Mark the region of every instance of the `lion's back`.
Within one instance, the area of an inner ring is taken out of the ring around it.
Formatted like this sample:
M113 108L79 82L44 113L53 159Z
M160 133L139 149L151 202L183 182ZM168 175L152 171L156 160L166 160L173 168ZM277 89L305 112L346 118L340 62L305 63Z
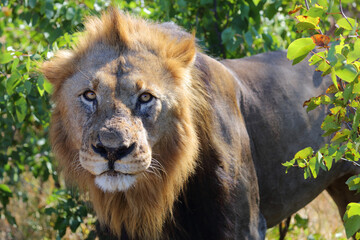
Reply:
M266 218L269 227L280 221L294 208L301 208L304 201L293 201L295 206L291 206L284 204L294 198L306 198L306 202L312 199L323 190L321 184L313 185L311 181L304 180L302 169L291 169L292 173L285 174L285 169L281 163L292 159L295 153L303 148L310 146L316 149L323 144L322 132L320 127L325 115L326 109L322 108L307 113L303 106L303 102L314 96L318 96L325 91L328 82L321 78L321 74L304 62L294 66L286 58L286 52L273 52L237 60L224 60L223 63L235 73L240 84L240 106L251 141L252 155L258 177L262 212ZM273 216L273 209L277 209L286 215ZM299 185L290 183L303 183L304 189L294 189ZM310 194L306 186L314 187ZM320 176L319 181L329 181ZM279 194L280 189L283 194Z

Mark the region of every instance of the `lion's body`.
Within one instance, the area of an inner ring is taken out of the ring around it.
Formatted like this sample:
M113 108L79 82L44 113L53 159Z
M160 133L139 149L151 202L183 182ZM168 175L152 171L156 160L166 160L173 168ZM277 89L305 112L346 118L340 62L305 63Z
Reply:
M223 63L234 72L240 82L241 102L240 106L251 141L252 155L258 178L261 203L261 212L266 219L268 228L274 226L310 202L326 188L338 205L341 215L345 212L346 203L360 199L355 194L348 191L345 182L347 177L359 173L359 169L349 163L341 163L334 166L330 172L321 171L317 179L304 179L304 173L302 169L292 169L286 174L284 168L279 166L284 162L293 158L296 152L303 148L310 146L316 149L324 145L323 132L320 127L327 110L323 108L307 113L301 104L310 98L324 93L330 81L321 78L321 73L308 66L306 61L293 67L286 57L286 52L274 52L237 60L224 60Z
M54 150L68 180L79 185L81 189L88 191L95 210L103 227L122 239L263 239L266 231L265 218L269 226L274 225L309 202L342 175L352 173L349 166L337 166L333 173L320 175L316 183L303 180L300 172L286 175L281 163L290 159L297 150L308 145L318 146L322 141L318 127L324 113L314 113L307 115L301 105L304 100L325 90L319 77L310 82L302 79L312 79L312 70L301 66L294 68L285 60L284 53L266 54L242 60L225 60L221 63L199 52L196 47L193 37L172 24L153 24L112 10L100 19L92 18L86 24L87 33L80 40L75 50L59 52L55 59L44 64L42 70L47 78L53 83L55 107L52 120L51 137ZM334 187L334 192L342 188Z

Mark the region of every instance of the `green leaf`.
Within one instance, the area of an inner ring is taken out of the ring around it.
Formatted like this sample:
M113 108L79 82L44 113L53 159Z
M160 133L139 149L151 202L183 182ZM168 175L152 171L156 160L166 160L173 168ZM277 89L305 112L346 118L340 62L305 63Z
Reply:
M288 161L284 163L281 164L286 167L290 167L294 166L294 162Z
M222 43L226 43L230 41L232 41L233 38L236 32L235 31L235 30L230 27L227 28L223 31L221 35Z
M347 237L349 238L355 234L360 228L360 204L358 203L349 203L347 207L347 210L344 216L344 223Z
M304 171L304 179L307 179L311 176L309 168L305 168Z
M295 159L290 160L292 161L288 161L284 163L281 164L286 167L287 167L286 172L287 173L289 168L294 166L295 162Z
M46 0L45 5L45 14L48 19L50 19L54 16L53 5L53 1L51 0Z
M347 18L347 20L344 18L342 18L338 20L337 23L339 26L347 30L354 30L352 29L356 27L356 24L355 19L351 18ZM350 25L349 23L350 21Z
M306 147L308 148L303 149L296 153L294 158L297 159L305 159L312 155L313 153L313 149L310 147Z
M29 4L30 8L34 8L36 5L36 0L29 0Z
M349 136L351 133L352 132L348 129L344 129L341 131L337 132L331 140L332 142L336 143L340 143L346 141L346 140Z
M319 53L312 55L310 59L309 60L310 63L308 64L311 66L316 64L320 62L321 61L323 61L324 57L324 53L326 52L319 52Z
M360 39L357 39L354 44L354 46L353 50L350 51L347 56L347 62L350 63L360 58Z
M347 104L348 100L352 97L352 93L353 87L354 86L352 82L351 84L347 84L344 91L343 96L344 100L343 101L345 105Z
M94 0L85 0L84 2L87 7L92 10L94 9Z
M53 92L53 87L51 83L46 79L44 77L44 82L43 86L45 91L50 94L54 93Z
M44 86L45 78L41 75L40 75L37 80L37 84L36 84L38 91L41 97L42 96L43 96L45 89L44 91Z
M335 73L338 77L347 82L349 82L349 83L354 81L356 76L357 76L357 71L355 67L353 65L349 64L342 64L341 66L337 67L335 67Z
M346 181L346 183L348 186L350 191L357 191L358 194L360 191L360 175L356 175L351 177Z
M186 10L187 4L185 0L177 0L177 3L180 9L185 10Z
M360 215L360 204L358 203L351 203L349 204L348 205L347 210L347 214L346 214L348 218L350 218L354 216Z
M338 86L337 79L336 75L335 70L334 68L331 68L331 78L334 85L337 90L339 90Z
M26 69L28 73L30 71L30 67L31 61L30 56L28 56L26 64Z
M308 226L308 222L310 221L306 218L302 218L299 214L296 214L294 218L295 221L295 225L300 228L306 229Z
M317 25L319 24L320 18L318 17L314 17L299 15L300 16L296 16L297 20L300 22L296 24L296 26L297 30L301 32L301 31L315 29L319 29L319 27Z
M360 118L360 108L359 106L356 110L356 111L354 115L353 121L353 125L351 126L353 126L352 133L354 133L358 131L358 129Z
M312 50L314 49L316 45L315 44L311 38L300 38L291 43L288 48L287 57L289 60L293 60L297 58L307 54Z
M319 0L317 1L318 5L319 5L323 7L328 8L329 4L329 1L327 0Z
M322 135L323 137L328 136L337 131L341 129L341 127L337 120L336 116L334 114L332 115L327 115L324 120L321 126L322 130L323 130L326 132Z
M253 38L251 32L252 31L249 31L244 34L245 40L249 47L251 47L253 43Z
M22 78L21 74L16 70L13 72L12 72L11 76L6 80L5 84L6 90L8 94L8 95L12 95L13 93L14 88L21 82Z
M309 16L314 18L318 17L322 18L324 14L324 9L317 7L312 7L306 12L306 16Z
M214 2L211 0L200 0L200 5L204 5L211 4Z
M51 207L49 207L45 208L45 211L44 211L46 215L52 215L52 213L56 213L56 210L55 209Z
M337 44L332 44L328 52L328 55L326 59L330 62L330 66L333 66L331 67L335 66L338 60L338 59L335 54L336 54L335 45Z
M333 157L329 156L325 156L324 159L325 164L328 170L330 170L332 166L333 161Z
M28 94L30 94L32 86L32 84L29 80L25 80L24 85L24 87L26 91L25 93Z
M19 122L23 122L25 118L27 111L27 103L25 99L26 98L20 98L19 100L15 102L16 115Z
M67 9L66 14L65 16L66 20L71 20L73 19L75 15L75 11L74 8L71 7Z
M12 53L6 52L4 53L3 51L0 55L0 64L5 64L13 60L13 58L11 54Z
M356 82L355 82L353 90L354 95L355 94L360 94L360 82L358 81Z
M311 159L310 157L309 163L309 167L312 174L314 178L318 178L317 177L319 170L319 166L320 166L318 162L316 157L312 157Z
M74 232L76 232L77 228L79 227L80 223L76 218L75 220L72 216L72 218L70 218L69 222L71 231Z
M308 56L308 53L305 54L294 59L292 65L296 65L296 64L301 62L303 60Z
M0 191L1 191L7 194L12 194L12 192L8 186L4 184L0 184Z
M305 30L311 30L316 29L316 26L314 24L306 22L300 22L296 24L296 28L298 32L301 32Z
M331 66L327 63L325 59L324 59L318 66L316 70L321 71L325 73L326 72L330 69Z
M15 58L11 66L11 72L17 71L16 70L20 60L18 59L20 58Z

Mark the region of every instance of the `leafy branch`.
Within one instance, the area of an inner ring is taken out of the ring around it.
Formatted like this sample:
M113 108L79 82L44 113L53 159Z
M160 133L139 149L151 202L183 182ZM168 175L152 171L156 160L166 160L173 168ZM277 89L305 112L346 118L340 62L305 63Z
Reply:
M304 169L304 178L317 177L320 170L329 171L334 163L341 161L351 162L355 166L360 167L359 161L360 157L360 130L359 126L360 114L360 39L358 33L358 25L355 20L346 16L342 7L341 0L339 2L339 13L333 13L329 14L330 10L325 6L316 5L309 8L308 0L305 0L305 8L297 5L289 14L294 14L303 9L304 14L296 16L298 22L296 26L299 32L307 31L312 36L298 39L290 44L288 50L288 59L293 60L293 64L299 63L303 60L312 52L312 55L309 60L309 65L316 65L316 70L322 72L322 76L330 75L332 82L324 94L310 99L304 103L308 111L315 109L321 105L326 105L329 109L329 113L325 118L321 126L324 132L323 137L331 137L331 142L315 152L311 147L303 149L296 153L293 159L283 164L288 169L291 167L298 167ZM345 226L347 237L351 237L355 234L356 239L360 239L360 203L350 203L344 217ZM336 14L342 15L336 21L336 30L333 35L324 35L319 25L320 21ZM350 190L360 191L360 176L355 176L347 181Z

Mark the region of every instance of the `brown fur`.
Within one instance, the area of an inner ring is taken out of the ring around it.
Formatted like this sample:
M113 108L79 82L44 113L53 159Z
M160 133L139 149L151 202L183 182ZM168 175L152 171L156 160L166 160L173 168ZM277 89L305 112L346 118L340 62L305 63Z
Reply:
M83 190L89 190L92 202L100 222L109 226L119 237L121 233L121 227L124 227L130 236L136 236L142 239L156 239L161 237L161 232L164 221L171 216L172 207L184 184L195 169L198 149L198 134L194 128L195 123L208 124L208 108L206 102L206 97L200 87L184 78L184 75L196 77L197 73L194 68L191 73L186 69L193 61L196 49L194 37L190 35L185 40L180 41L165 34L152 23L125 15L121 15L115 10L110 10L109 14L103 14L101 18L90 17L85 24L86 31L79 41L74 50L67 50L58 52L53 60L43 63L42 71L47 79L54 85L53 99L56 104L52 118L51 127L51 140L53 148L68 182L77 182ZM83 57L97 44L108 45L120 53L124 51L138 51L145 49L154 53L164 60L164 64L175 80L175 85L187 84L188 92L182 92L181 105L177 105L172 115L176 120L166 135L153 147L153 152L166 171L160 178L149 174L133 188L126 192L110 193L104 193L93 184L93 176L79 166L76 145L71 137L69 121L74 121L66 118L67 112L66 105L63 100L64 96L61 90L65 80L79 70L75 67L81 62ZM201 114L194 115L193 111ZM202 126L205 132L206 126Z
M321 77L313 73L314 69L305 64L291 65L283 52L268 53L242 59L217 61L203 54L197 49L194 37L171 24L157 24L124 14L112 9L100 18L90 17L85 24L86 30L73 50L61 50L51 61L43 63L42 72L54 86L53 100L56 104L51 121L51 140L55 155L59 161L68 182L78 184L82 190L90 192L91 200L101 223L110 228L119 238L142 239L260 239L265 237L265 218L269 227L273 226L303 207L325 189L329 191L343 213L348 202L359 199L337 182L348 176L359 172L357 168L346 163L336 163L330 173L321 172L315 181L303 180L303 171L293 169L286 175L281 163L292 158L299 149L310 145L316 149L322 142L320 127L324 114L321 110L306 113L301 103L311 97L321 94L326 86ZM97 173L97 164L104 168L105 157L91 148L98 142L99 132L103 134L111 147L117 142L119 148L135 141L136 147L129 157L114 160L122 166L128 164L135 169L131 174L119 171L121 176L138 176L132 183L127 182L129 188L109 193L99 188L114 184L104 179L100 186L94 183L104 172ZM141 113L133 101L144 89L157 98L145 114ZM82 100L83 92L89 89L99 95L96 107ZM144 169L150 161L150 167Z

